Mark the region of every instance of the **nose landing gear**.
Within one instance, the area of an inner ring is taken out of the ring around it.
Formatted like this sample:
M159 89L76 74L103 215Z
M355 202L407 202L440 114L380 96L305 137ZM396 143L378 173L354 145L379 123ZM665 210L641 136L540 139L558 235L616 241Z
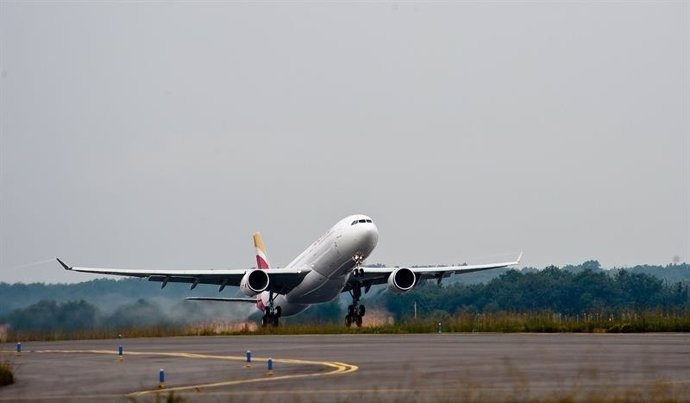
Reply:
M359 304L359 300L361 297L361 285L357 284L359 285L354 286L350 292L353 299L353 303L348 306L348 312L345 318L345 323L347 327L351 327L353 323L358 327L362 327L362 319L366 312L365 306Z

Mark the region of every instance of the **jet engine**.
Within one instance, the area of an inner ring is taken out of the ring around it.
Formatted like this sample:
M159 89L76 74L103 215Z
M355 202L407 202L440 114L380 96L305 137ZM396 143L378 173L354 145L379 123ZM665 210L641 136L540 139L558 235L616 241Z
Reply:
M397 294L401 294L406 292L412 289L416 282L416 276L413 271L407 268L398 268L391 273L388 278L388 289L393 292Z
M254 269L245 273L240 283L240 288L243 293L248 296L251 297L255 296L266 290L269 284L269 276L265 270L258 269Z

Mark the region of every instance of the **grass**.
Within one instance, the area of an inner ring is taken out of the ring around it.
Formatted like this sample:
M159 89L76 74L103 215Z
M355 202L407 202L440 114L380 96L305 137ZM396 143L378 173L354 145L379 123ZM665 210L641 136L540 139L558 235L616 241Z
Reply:
M638 403L677 403L686 402L690 392L690 387L660 380L650 384L621 386L614 380L606 379L594 368L586 368L577 375L568 386L550 391L541 391L529 382L517 366L506 362L512 380L502 388L495 388L490 384L477 384L458 378L456 383L448 390L441 389L435 390L418 378L406 379L404 383L385 391L369 390L365 392L346 390L344 394L336 393L332 395L327 390L322 394L303 394L286 391L280 400L297 403L314 403L326 400L344 403L366 402L379 403L389 402L406 403L438 402L443 403L463 402L468 403L510 403L514 402L529 403ZM202 400L204 395L192 392L178 394L163 391L153 397L132 402L178 403ZM212 391L214 398L231 403L248 401L257 402L275 399L271 394L250 396L228 394L223 397L223 391Z
M211 324L168 326L155 326L124 329L100 328L83 330L25 331L11 331L8 340L39 341L80 339L102 339L115 338L120 334L124 337L160 337L183 336L238 335L262 335L323 334L380 334L431 333L439 332L439 322L443 332L487 332L510 333L520 332L535 333L634 333L657 332L690 332L690 312L628 312L616 314L607 314L597 313L577 315L566 315L543 312L520 313L506 312L476 314L462 313L453 317L445 316L420 320L405 320L395 324L384 324L359 328L348 328L339 323L323 324L290 324L277 327L257 328L253 326L224 326L220 324Z
M359 394L355 392L350 396L333 399L332 401L342 403L358 403L364 401L374 403L417 403L424 402L447 403L512 403L516 402L527 403L666 403L680 403L687 402L684 392L672 390L662 386L655 386L649 389L633 390L624 391L620 390L602 392L601 390L585 392L566 391L537 396L517 395L511 394L497 395L493 393L479 391L471 387L457 394L452 395L441 392L434 396L420 395L415 393L401 394L400 395L383 392L372 394ZM134 400L135 402L176 403L194 402L200 398L193 395L180 396L173 393L157 395L154 399ZM306 396L301 396L295 393L290 400L289 395L285 397L285 401L297 403L314 403L323 401L322 397ZM247 400L243 397L228 396L225 402L243 402ZM261 401L270 400L270 394L264 398L253 399L249 401Z
M509 313L503 312L488 314L461 314L444 324L444 330L452 332L498 332L509 333L514 332L547 333L565 332L572 333L635 333L658 332L690 332L690 312L627 312L616 314L609 314L595 313L579 315L566 315L550 313Z
M601 391L603 390L579 391L564 391L534 396L527 394L516 394L511 393L497 394L493 392L480 391L476 388L470 387L453 395L443 392L430 395L413 393L401 394L392 394L388 392L381 392L372 394L352 392L352 395L327 400L342 403L358 403L364 401L374 403L419 403L424 402L447 403L512 403L516 402L525 403L666 403L680 403L687 402L685 392L662 386L655 385L648 389ZM170 393L157 396L153 399L137 400L137 402L174 403L181 403L198 401L199 397L192 395L185 395L181 396ZM295 393L290 400L290 395L285 396L283 400L296 403L314 403L323 401L323 397L301 396ZM245 397L228 396L225 402L246 402ZM248 401L263 401L271 399L270 394L263 398L252 399Z
M12 371L12 368L9 362L5 361L0 361L0 386L4 386L9 385L14 383L14 375Z

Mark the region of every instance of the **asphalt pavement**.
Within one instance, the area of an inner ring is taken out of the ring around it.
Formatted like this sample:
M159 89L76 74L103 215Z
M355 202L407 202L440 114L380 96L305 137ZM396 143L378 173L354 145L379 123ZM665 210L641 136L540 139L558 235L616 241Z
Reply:
M157 394L174 392L188 401L283 401L287 402L354 401L488 401L573 396L586 400L590 396L642 396L646 393L690 400L690 334L420 334L416 335L340 335L193 337L124 339L24 343L22 355L16 356L14 344L2 344L0 357L12 362L17 383L0 389L0 401L154 401ZM253 361L251 367L246 367L245 354L251 349ZM159 369L165 370L164 388L159 388ZM118 360L117 345L123 345L123 360ZM268 374L267 358L272 358L273 372Z

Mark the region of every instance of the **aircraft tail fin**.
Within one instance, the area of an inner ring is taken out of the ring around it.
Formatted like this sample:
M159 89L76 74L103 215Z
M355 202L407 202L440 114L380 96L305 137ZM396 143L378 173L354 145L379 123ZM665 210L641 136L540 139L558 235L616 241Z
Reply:
M264 244L260 233L256 231L253 235L254 244L256 251L256 257L257 267L260 269L266 270L270 268L270 264L266 255L266 249Z

